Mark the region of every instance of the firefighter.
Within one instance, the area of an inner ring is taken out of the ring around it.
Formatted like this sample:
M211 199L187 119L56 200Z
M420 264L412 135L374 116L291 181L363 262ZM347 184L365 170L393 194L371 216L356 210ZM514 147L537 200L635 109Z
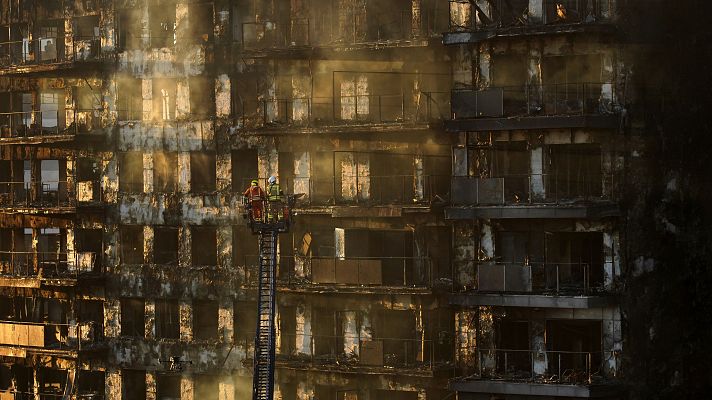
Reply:
M265 197L265 193L259 185L259 181L255 179L251 181L250 187L247 188L243 194L246 199L246 205L249 210L251 221L261 221L263 218L263 214Z
M270 210L269 214L269 218L272 219L276 218L278 221L284 218L282 209L283 207L283 192L280 187L275 176L270 176L268 180L267 195Z

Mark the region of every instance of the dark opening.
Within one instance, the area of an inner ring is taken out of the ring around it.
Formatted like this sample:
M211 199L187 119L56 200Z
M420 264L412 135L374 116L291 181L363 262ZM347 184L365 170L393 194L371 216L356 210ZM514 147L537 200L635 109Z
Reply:
M156 381L156 400L181 400L181 376L177 375L157 374Z
M198 118L206 118L215 114L215 102L214 98L215 90L215 85L214 80L209 77L197 76L189 78L189 94L191 114ZM208 25L203 22L203 26L208 27Z
M140 10L136 9L123 9L118 11L118 51L131 50L139 48L141 39L140 31Z
M216 157L214 153L206 152L190 152L190 159L191 185L191 193L197 193L212 192L216 190Z
M75 230L75 240L76 250L78 254L78 269L82 272L98 272L101 266L103 254L103 233L102 229L87 229L81 228Z
M329 356L333 357L339 354L343 353L343 335L341 314L328 308L316 308L312 314L313 322L312 326L314 337L314 347L313 351L315 356Z
M244 346L248 346L252 344L256 333L256 320L257 316L256 312L257 303L254 301L238 301L234 303L234 322L235 342Z
M193 312L193 320L194 338L198 340L214 340L218 338L218 303L215 301L206 301L196 301L193 303L194 307Z
M194 388L195 392L194 394L195 398L203 400L218 400L220 391L219 388L219 377L214 375L196 375L195 378L195 386Z
M497 346L497 372L518 375L522 377L528 377L531 372L531 360L529 352L530 348L529 339L529 325L527 321L496 320Z
M236 266L245 267L244 276L241 277L243 283L255 284L257 281L257 271L259 263L259 248L257 236L253 234L250 228L246 226L239 225L233 227L232 237L233 251L233 264Z
M350 229L345 232L345 258L366 258L379 260L382 267L382 285L405 286L421 282L418 278L421 278L420 271L416 270L413 255L413 247L414 243L412 231L381 231L361 229Z
M180 329L179 306L178 301L174 300L158 299L155 303L155 314L156 338L161 339L179 339L180 335Z
M241 150L236 150L232 152L231 160L232 164L232 186L233 192L244 192L250 184L251 180L258 179L258 157L257 150L251 149L245 149Z
M547 196L555 200L598 197L602 196L602 185L603 179L601 162L601 152L600 145L551 145L549 149L549 160L547 168Z
M119 168L119 190L124 192L135 193L142 193L144 189L143 184L143 154L139 152L127 152L118 154Z
M146 400L146 372L143 370L121 369L122 383L122 400Z
M154 246L153 250L154 264L171 265L178 265L179 236L177 227L162 227L156 226L154 229Z
M188 39L193 40L198 43L207 43L212 41L214 32L213 3L204 3L202 4L190 4L188 9L189 23Z
M104 396L106 388L105 383L105 372L103 371L80 370L77 378L80 397L86 396L88 398L94 398L95 396L100 398Z
M144 239L143 226L123 225L119 227L120 238L121 262L124 264L144 264Z
M127 298L123 298L121 301L121 336L140 337L144 337L145 333L145 311L143 299Z
M367 40L391 40L406 39L411 37L412 21L412 0L394 0L388 1L368 0L366 6L368 29Z
M555 232L546 236L546 251L548 268L546 277L547 287L556 288L560 291L569 291L578 292L585 290L603 288L603 236L601 232Z
M311 174L312 178L311 183L311 202L319 204L326 204L331 202L334 197L334 152L317 152L311 154L312 168Z
M174 46L176 21L176 9L174 4L169 3L156 6L149 7L149 27L151 47L156 48L169 47Z
M416 322L412 311L406 310L381 310L377 315L373 322L374 328L374 339L383 342L383 351L384 363L386 366L397 367L410 366L416 363L416 358L419 348L419 342L416 338Z
M141 79L128 76L120 76L117 80L117 105L118 119L123 121L132 120L141 120L143 113L142 84Z
M547 356L550 374L556 374L561 377L563 373L571 379L578 381L586 379L588 373L594 373L599 372L602 360L601 321L571 320L551 320L546 322L546 333L547 349L550 353Z
M201 226L199 227L191 227L191 243L192 265L197 266L213 266L217 265L217 250L216 227Z
M178 165L176 153L160 152L156 152L153 156L153 174L154 192L164 192L168 193L177 191L176 190Z
M414 161L412 155L401 155L382 153L371 154L370 169L370 197L371 201L381 204L397 204L412 203L415 197L414 186Z

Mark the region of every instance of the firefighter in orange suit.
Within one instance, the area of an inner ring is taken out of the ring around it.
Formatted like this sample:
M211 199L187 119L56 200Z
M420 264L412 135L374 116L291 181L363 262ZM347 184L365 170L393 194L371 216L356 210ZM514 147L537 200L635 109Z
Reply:
M252 221L263 221L263 216L265 197L265 193L261 187L260 188L259 183L257 179L251 181L250 187L247 188L243 194L244 197L245 195L247 208L248 208L250 213L250 217Z

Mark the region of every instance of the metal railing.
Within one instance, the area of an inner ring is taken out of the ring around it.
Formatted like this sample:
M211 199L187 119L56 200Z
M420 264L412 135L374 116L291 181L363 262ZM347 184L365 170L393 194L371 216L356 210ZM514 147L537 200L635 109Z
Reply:
M101 274L103 271L102 264L98 261L95 253L89 252L78 252L74 253L62 252L33 252L11 251L0 251L0 276L21 277L64 278L77 278L83 275Z
M337 336L325 335L289 334L281 333L280 338L280 345L277 350L277 361L286 361L308 362L314 364L321 364L358 365L372 367L419 369L428 370L447 363L446 359L437 354L435 350L436 346L432 340L391 338L366 338L350 335Z
M354 95L331 97L312 97L256 100L252 101L245 100L241 101L236 116L243 128L255 128L285 125L300 127L331 125L355 125L389 123L426 123L448 119L450 115L450 97L448 92L421 91L416 93Z
M311 285L318 286L358 286L366 288L382 287L421 288L428 288L433 286L433 260L429 257L324 257L280 256L279 264L278 284L286 286ZM259 261L259 255L245 255L234 260L235 265L242 267L242 282L250 287L258 283Z
M260 50L307 46L311 45L311 21L307 18L295 18L285 22L266 21L258 22L243 22L241 32L241 41L242 45L245 50Z
M561 83L557 84L527 85L495 87L480 89L465 88L452 90L452 118L457 119L490 118L525 116L584 115L598 115L613 114L613 106L612 101L604 96L604 88L613 89L611 83Z
M69 51L65 48L64 37L58 38L44 38L9 41L0 43L0 68L21 67L76 62L98 61L104 58L101 47L100 38L92 36L88 37L75 36Z
M542 383L559 384L590 384L596 381L607 379L605 365L611 358L619 357L613 352L585 352L542 350L479 349L475 349L476 359L475 374L458 379L489 379L534 381Z
M488 7L482 8L476 7L471 0L449 0L450 22L450 32L456 32L500 29L514 27L521 27L525 28L545 24L565 24L594 23L608 20L614 7L613 0L543 0L540 10L529 10L529 0L494 0L487 3ZM539 20L534 21L532 15L540 15Z
M72 350L79 351L91 348L101 343L103 339L103 326L93 321L69 324L65 323L39 322L9 321L0 321L0 325L11 326L16 334L16 336L6 336L2 337L4 342L15 342L13 343L2 343L8 345L13 345L30 348L40 348L50 350ZM25 332L21 331L25 328Z
M482 292L538 293L551 294L583 294L598 293L603 291L603 266L579 262L533 262L527 263L486 262L477 264L477 291Z
M451 185L452 196L451 201L453 205L504 205L527 204L556 204L580 200L588 201L595 200L604 200L614 198L613 174L580 174L572 177L565 174L553 172L548 174L537 174L507 175L500 177L483 178L470 176L464 177L453 177Z
M0 112L0 138L30 138L48 136L60 136L64 135L68 136L75 135L79 133L85 133L102 128L101 114L104 110L98 109L77 109L73 110L74 120L68 127L64 118L66 111L28 111Z
M74 202L69 196L67 191L68 187L67 181L43 181L39 182L0 182L0 207L63 207L72 206Z
M313 178L307 177L301 178L297 177L285 179L280 179L280 186L287 192L306 195L297 200L297 206L304 205L348 205L352 204L385 205L410 205L427 204L446 200L450 190L450 175L402 175L380 176L376 175L348 176L337 177ZM238 183L232 183L242 190L249 187L251 179L245 179Z

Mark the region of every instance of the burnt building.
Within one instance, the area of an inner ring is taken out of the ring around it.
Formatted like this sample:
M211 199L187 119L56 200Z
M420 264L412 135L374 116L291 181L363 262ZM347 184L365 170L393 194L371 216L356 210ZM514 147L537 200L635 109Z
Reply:
M620 35L625 0L0 0L0 313L0 398L203 399L250 399L255 328L258 244L241 213L242 193L252 180L277 176L285 192L299 194L293 230L279 237L276 398L282 400L439 400L443 399L624 398L624 325L620 297L627 266L624 195L631 147L631 56Z

